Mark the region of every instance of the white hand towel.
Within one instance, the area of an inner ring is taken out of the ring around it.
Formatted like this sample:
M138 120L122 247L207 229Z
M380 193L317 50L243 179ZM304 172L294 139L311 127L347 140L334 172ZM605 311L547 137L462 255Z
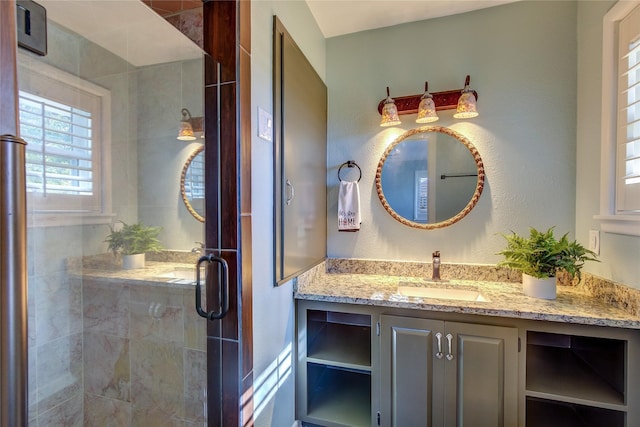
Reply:
M340 183L338 199L338 219L339 223L338 230L354 232L359 230L361 221L360 200L358 182L342 181Z

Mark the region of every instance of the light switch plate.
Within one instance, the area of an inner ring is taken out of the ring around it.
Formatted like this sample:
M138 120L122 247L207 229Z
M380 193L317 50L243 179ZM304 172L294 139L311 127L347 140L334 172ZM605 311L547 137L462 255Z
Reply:
M600 234L599 230L590 230L589 233L589 238L588 249L594 252L598 255L600 254Z
M273 139L273 124L272 115L268 112L259 107L258 108L258 136L263 139L272 143Z

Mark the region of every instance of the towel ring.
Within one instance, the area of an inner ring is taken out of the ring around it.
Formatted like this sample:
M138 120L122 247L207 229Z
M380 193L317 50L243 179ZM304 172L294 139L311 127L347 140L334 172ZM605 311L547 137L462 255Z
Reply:
M356 167L359 172L358 183L361 179L362 173L361 169L357 164L356 162L352 160L347 160L349 161L345 162L339 167L338 172L338 178L341 183L343 181L342 180L340 176L340 172L345 166L349 168L351 168Z

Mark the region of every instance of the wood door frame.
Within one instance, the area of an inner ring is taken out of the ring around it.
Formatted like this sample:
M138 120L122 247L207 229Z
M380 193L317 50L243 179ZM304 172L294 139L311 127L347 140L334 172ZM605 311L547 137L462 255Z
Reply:
M250 44L251 2L238 0L223 1L205 0L203 6L203 24L205 59L205 162L207 166L205 174L205 233L206 251L223 257L229 264L229 312L222 320L208 321L207 330L208 425L212 427L223 426L249 427L253 425L253 345L251 227L251 48ZM218 299L217 288L207 285L207 301L214 302Z

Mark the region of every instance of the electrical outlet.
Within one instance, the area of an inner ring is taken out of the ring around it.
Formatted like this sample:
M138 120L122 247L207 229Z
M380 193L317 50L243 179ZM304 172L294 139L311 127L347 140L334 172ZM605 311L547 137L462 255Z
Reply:
M592 251L598 255L600 254L600 235L599 230L590 230L589 233L589 240L588 249Z

